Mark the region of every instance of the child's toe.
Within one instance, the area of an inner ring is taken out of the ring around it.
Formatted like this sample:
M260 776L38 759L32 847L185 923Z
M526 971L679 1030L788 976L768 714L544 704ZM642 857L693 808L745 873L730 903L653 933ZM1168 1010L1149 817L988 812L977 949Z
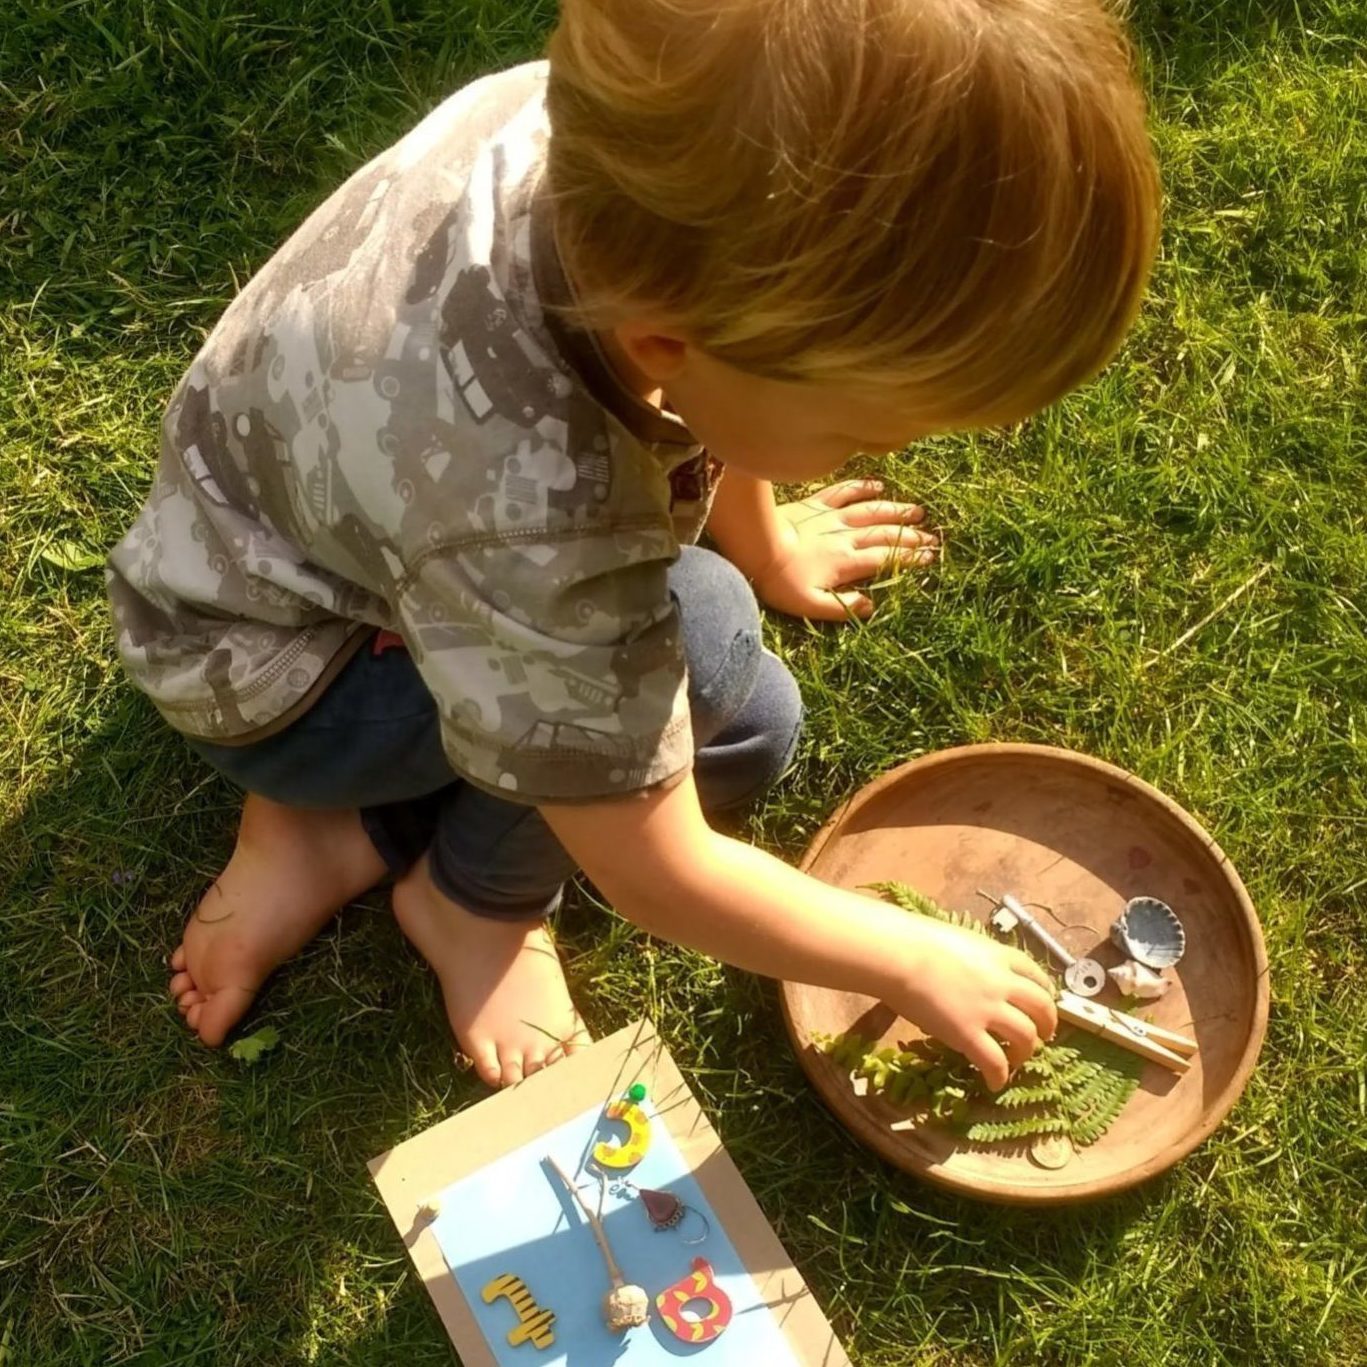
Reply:
M549 1052L547 1058L547 1064L568 1057L591 1042L591 1037L581 1020L572 1034L559 1041Z
M195 989L195 984L191 975L186 971L179 971L170 979L169 986L170 994L178 999L187 993Z
M500 1055L501 1065L501 1084L505 1087L515 1086L524 1079L524 1058L520 1052L509 1051Z
M212 994L204 1001L190 1008L186 1019L196 1031L203 1043L211 1047L217 1047L250 1006L255 994L252 990L238 987L226 987Z
M179 944L170 957L169 964L172 969L178 971L186 970L186 951L183 943Z
M502 1067L496 1046L491 1042L485 1043L472 1043L467 1051L476 1073L482 1081L491 1087L499 1087L502 1080Z
M206 1000L205 994L195 990L190 990L181 995L177 1002L177 1008L182 1016L186 1016L190 1009Z

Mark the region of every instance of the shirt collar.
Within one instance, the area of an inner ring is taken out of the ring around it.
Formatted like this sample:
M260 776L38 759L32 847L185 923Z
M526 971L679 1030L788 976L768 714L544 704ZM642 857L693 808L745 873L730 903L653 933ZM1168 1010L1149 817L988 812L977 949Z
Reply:
M594 399L612 414L644 445L672 447L677 452L698 447L698 443L682 420L675 415L658 410L628 389L608 360L595 333L567 321L561 310L577 302L572 283L565 273L555 237L553 204L544 183L534 194L531 211L531 261L534 282L543 307L544 326L566 362L570 365Z

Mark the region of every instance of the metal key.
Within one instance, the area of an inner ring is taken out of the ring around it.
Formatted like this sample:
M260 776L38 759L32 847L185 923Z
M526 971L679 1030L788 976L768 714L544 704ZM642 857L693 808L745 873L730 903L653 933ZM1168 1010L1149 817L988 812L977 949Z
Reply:
M1064 966L1064 981L1069 990L1082 997L1094 997L1101 992L1107 981L1104 968L1094 959L1075 956L1031 913L1011 893L1004 893L999 897L981 893L996 904L996 909L990 919L992 926L1004 935L1019 928L1029 933Z

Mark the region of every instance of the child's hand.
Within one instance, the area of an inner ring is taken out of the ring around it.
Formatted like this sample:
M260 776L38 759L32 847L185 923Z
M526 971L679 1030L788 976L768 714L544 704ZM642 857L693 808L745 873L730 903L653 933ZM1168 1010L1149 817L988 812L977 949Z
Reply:
M1005 1084L1010 1068L1023 1063L1058 1026L1052 984L1047 972L1026 954L968 930L902 909L873 895L830 886L745 843L719 834L706 825L691 772L675 784L612 801L543 806L540 811L568 853L618 912L653 935L685 945L751 971L876 998L969 1058L994 1090Z
M938 543L934 535L917 529L925 514L919 506L880 499L883 486L876 480L853 480L830 486L801 501L778 506L785 547L754 580L755 593L767 606L798 617L839 621L849 616L868 617L873 611L872 599L860 591L839 591L906 564L927 564L935 558Z
M913 957L918 967L909 974L899 999L887 1003L932 1036L965 1055L981 1072L988 1086L995 1091L1005 1085L1010 1074L1033 1054L1041 1041L1052 1038L1058 1022L1053 985L1046 971L1029 955L970 931L917 916L912 922L916 943Z

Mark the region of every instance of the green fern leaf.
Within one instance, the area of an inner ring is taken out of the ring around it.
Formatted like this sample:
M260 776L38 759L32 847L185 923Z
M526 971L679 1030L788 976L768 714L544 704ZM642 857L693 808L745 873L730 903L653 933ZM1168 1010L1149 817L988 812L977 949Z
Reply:
M980 1121L969 1126L966 1131L966 1137L975 1142L992 1143L1023 1139L1048 1134L1064 1134L1069 1132L1069 1122L1063 1117L1047 1115L1021 1117L1005 1121Z
M1076 1089L1093 1077L1105 1066L1094 1060L1079 1058L1063 1067L1056 1075L1056 1081L1061 1090Z
M903 1109L924 1108L934 1120L980 1143L1016 1141L1047 1134L1067 1134L1078 1148L1094 1143L1109 1129L1137 1086L1142 1065L1136 1057L1088 1036L1079 1047L1048 1043L1018 1069L1014 1082L999 1094L993 1095L963 1057L935 1040L919 1040L905 1048L893 1048L848 1032L833 1036L815 1036L813 1042L840 1068L867 1081L868 1091Z
M980 934L987 934L987 929L983 923L967 913L946 909L924 894L906 884L895 881L885 881L863 885L905 910L931 917Z
M1095 1142L1109 1129L1139 1084L1135 1078L1121 1078L1118 1083L1099 1097L1090 1113L1085 1118L1071 1122L1070 1133L1075 1145L1086 1146Z
M1019 1085L1011 1086L996 1095L994 1099L997 1106L1007 1109L1018 1109L1026 1106L1051 1104L1056 1105L1063 1103L1063 1093L1057 1083L1046 1083L1036 1087L1028 1087Z
M1064 1112L1072 1119L1084 1117L1097 1105L1104 1102L1125 1080L1100 1068L1080 1086L1069 1091L1063 1099Z

